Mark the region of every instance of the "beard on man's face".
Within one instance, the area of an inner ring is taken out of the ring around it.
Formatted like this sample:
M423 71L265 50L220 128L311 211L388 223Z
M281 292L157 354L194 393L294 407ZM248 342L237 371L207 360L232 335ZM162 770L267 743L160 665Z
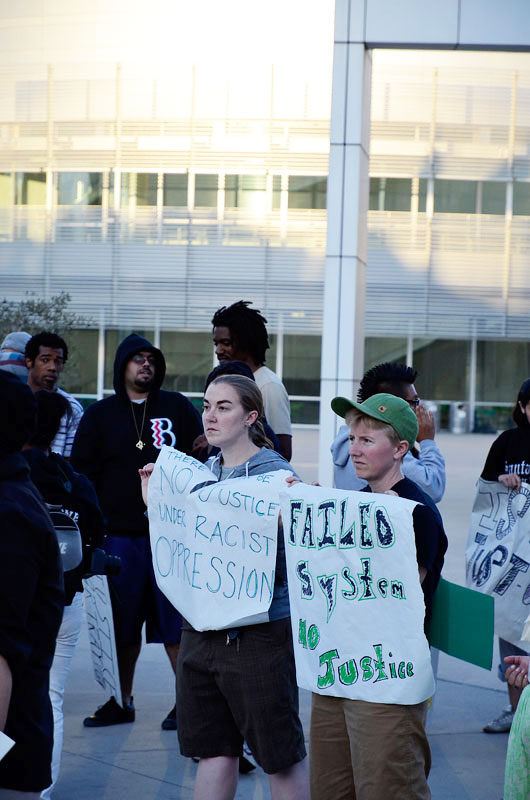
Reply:
M146 392L150 391L153 386L154 382L154 375L138 374L134 380L134 384L137 389L141 391Z

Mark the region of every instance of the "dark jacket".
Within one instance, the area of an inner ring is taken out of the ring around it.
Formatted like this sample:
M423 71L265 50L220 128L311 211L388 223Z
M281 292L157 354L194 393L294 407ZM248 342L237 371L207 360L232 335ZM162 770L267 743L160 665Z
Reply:
M114 364L114 387L116 394L91 405L82 417L75 439L71 459L74 469L85 474L94 485L105 519L108 534L134 537L148 535L148 523L144 514L145 508L141 495L138 469L147 463L156 461L161 447L166 444L190 454L193 442L202 431L200 416L188 399L179 393L160 390L166 370L164 355L147 340L132 333L118 347ZM140 350L151 350L156 358L155 383L148 396L144 424L142 429L144 405L130 402L125 388L124 373L127 362ZM142 450L137 448L138 430L145 445Z
M83 544L83 556L87 552L86 547L102 547L104 532L103 518L94 489L89 480L83 475L74 471L69 463L61 455L54 453L48 455L41 450L34 448L22 452L31 469L31 479L40 492L51 513L52 521L56 528L66 523L74 530L79 531ZM86 564L82 562L77 568L64 572L65 596L65 604L70 605L76 592L83 591L82 580Z
M49 695L49 673L64 606L62 570L56 534L43 501L29 477L29 467L20 453L0 456L0 653L7 661L12 672L13 684L5 732L17 743L0 763L0 787L33 792L41 791L51 783L50 767L53 737L53 719Z

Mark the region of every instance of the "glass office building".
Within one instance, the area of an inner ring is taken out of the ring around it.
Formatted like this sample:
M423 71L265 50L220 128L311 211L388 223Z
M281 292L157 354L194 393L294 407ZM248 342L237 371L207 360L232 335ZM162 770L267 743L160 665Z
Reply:
M294 422L318 422L334 3L300 3L272 3L256 32L242 2L235 3L233 20L214 2L191 5L185 12L174 3L137 1L133 11L120 0L112 0L100 11L50 0L42 17L40 4L28 0L0 18L0 266L3 298L20 300L28 290L44 297L69 291L72 309L88 318L87 327L70 335L84 356L65 377L65 386L88 400L112 390L112 363L117 343L132 330L144 333L163 349L169 366L166 386L198 396L214 362L210 322L214 309L240 299L252 300L268 319L272 344L267 363L281 375L291 396ZM478 428L498 423L493 410L508 407L529 370L527 262L530 249L530 58L527 54L414 52L374 52L365 361L366 367L385 359L408 361L420 371L419 393L445 406L452 401L469 403ZM210 25L204 31L204 8Z

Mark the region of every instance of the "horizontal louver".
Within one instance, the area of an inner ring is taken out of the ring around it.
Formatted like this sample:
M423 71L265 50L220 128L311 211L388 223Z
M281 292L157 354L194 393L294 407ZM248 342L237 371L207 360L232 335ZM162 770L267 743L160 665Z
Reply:
M279 197L288 175L326 175L328 167L330 89L318 84L317 67L308 78L266 65L255 93L244 93L235 79L198 72L190 63L182 66L177 83L147 65L85 63L76 64L3 65L0 69L0 172L193 173L212 175L274 175L275 210L253 216L240 209L197 208L163 207L162 185L158 183L158 206L114 209L106 187L102 206L57 207L54 194L47 206L0 206L0 263L2 296L18 300L28 288L44 296L67 290L73 297L73 309L91 317L94 325L152 327L154 322L168 329L209 330L212 308L244 296L263 309L272 328L295 333L320 333L322 320L326 211L296 209ZM422 212L370 211L368 218L368 256L366 302L366 335L381 336L529 338L530 318L528 267L530 260L530 217L515 215L511 221L502 214L436 213L431 217ZM397 52L374 55L370 170L373 177L480 181L530 181L530 66L528 54L431 54L406 57Z

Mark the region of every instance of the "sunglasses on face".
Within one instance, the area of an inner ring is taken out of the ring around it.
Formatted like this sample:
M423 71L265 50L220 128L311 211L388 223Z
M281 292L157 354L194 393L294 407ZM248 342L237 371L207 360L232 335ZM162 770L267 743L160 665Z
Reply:
M149 365L154 366L156 361L154 356L145 356L137 354L130 359L137 365L143 364L146 361Z

